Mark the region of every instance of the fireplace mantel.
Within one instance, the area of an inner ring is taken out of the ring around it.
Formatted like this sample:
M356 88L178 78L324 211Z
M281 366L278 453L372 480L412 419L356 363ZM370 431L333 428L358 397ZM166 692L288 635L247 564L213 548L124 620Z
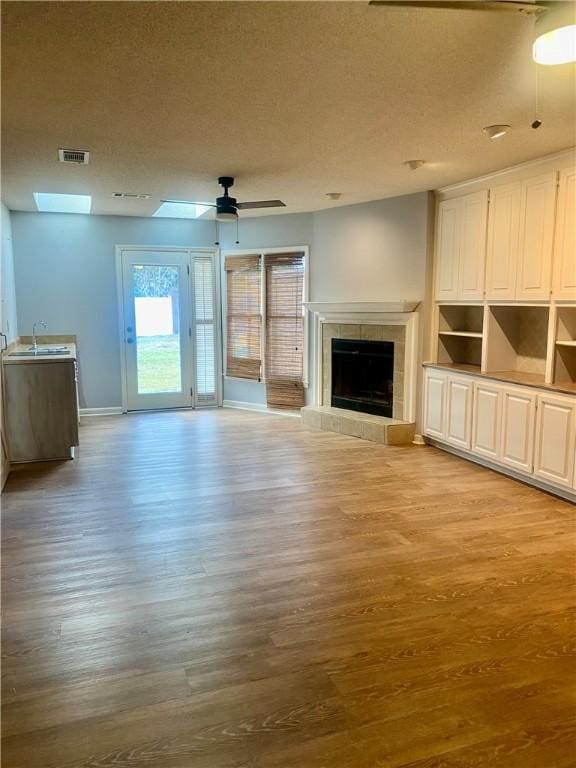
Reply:
M414 312L418 307L421 302L408 300L389 300L378 302L306 302L305 307L312 312L320 314L334 314L332 313L345 314L350 313L362 315L374 313L382 314L385 313L397 313Z
M328 324L353 325L359 327L363 325L388 325L403 326L405 330L404 384L402 393L403 411L402 417L405 421L412 422L416 421L416 377L418 358L418 308L421 302L406 300L386 300L378 302L306 302L305 307L309 311L312 324L312 336L314 340L313 362L314 374L314 406L325 406L322 388L323 374L323 325Z

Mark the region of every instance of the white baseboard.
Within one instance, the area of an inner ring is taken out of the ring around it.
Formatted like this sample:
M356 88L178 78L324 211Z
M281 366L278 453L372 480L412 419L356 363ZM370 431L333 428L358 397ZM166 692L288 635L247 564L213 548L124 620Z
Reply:
M290 417L300 418L301 415L299 410L289 411L279 410L268 408L265 404L231 400L223 400L223 408L230 408L244 410L254 411L271 415L278 415Z
M123 410L121 406L116 407L90 408L80 408L80 416L100 416L119 415L123 413Z

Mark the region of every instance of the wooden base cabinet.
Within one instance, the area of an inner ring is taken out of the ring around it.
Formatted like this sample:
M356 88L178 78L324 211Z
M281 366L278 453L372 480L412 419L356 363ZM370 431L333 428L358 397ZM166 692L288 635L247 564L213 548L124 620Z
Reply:
M575 444L574 437L576 421L576 406L573 399L556 395L540 395L538 399L538 407L536 423L535 454L534 474L546 481L568 487L573 487L574 479Z
M425 373L424 434L434 440L460 449L466 454L487 460L543 483L552 488L576 489L576 398L527 387L512 385L474 376L457 376L440 368L427 367Z

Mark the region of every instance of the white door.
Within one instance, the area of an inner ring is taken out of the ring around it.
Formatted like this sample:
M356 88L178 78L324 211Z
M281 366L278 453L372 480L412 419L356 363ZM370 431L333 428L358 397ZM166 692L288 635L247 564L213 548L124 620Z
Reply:
M531 473L533 465L534 429L535 423L536 401L536 395L520 389L504 389L502 397L502 415L501 462L519 471Z
M516 292L516 276L518 257L518 251L521 187L520 182L495 188L490 190L490 206L488 220L487 258L486 269L486 299L514 299Z
M129 411L136 410L189 407L202 404L218 404L218 350L216 320L216 281L215 256L213 252L182 249L131 249L121 250L122 296L122 343L124 354L125 388L125 406Z
M549 299L551 286L552 256L554 237L557 173L553 172L523 182L522 186L519 247L519 266L516 293L516 299Z
M501 418L501 389L494 385L476 382L474 396L472 437L471 446L473 452L494 460L499 459Z
M564 397L557 395L539 395L538 402L536 429L535 462L534 471L535 475L554 484L571 487L574 464L574 431L576 407L572 398Z
M438 209L438 217L437 226L438 230L436 251L437 257L436 296L437 300L447 300L456 299L458 294L459 264L459 256L461 239L462 219L462 198L457 198L441 202Z
M441 439L444 439L445 429L445 401L446 375L433 369L427 369L425 376L424 426L424 430L425 434Z
M445 438L447 442L464 449L470 449L471 410L472 404L473 381L469 379L449 377L447 381L446 431Z

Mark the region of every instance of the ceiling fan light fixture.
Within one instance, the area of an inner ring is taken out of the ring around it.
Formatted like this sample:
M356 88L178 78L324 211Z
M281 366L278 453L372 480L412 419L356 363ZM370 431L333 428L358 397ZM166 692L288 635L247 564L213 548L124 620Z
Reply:
M571 24L553 30L540 35L535 41L533 45L533 58L536 63L543 65L557 65L569 63L576 61L576 24Z
M503 136L507 133L511 126L508 124L497 124L493 125L487 126L482 129L489 139L493 140L499 138Z
M532 52L534 61L542 65L560 65L576 61L576 3L570 2L549 3L546 11L537 17L535 25L535 39Z
M239 215L235 212L229 211L224 211L216 213L216 220L220 222L236 221Z

